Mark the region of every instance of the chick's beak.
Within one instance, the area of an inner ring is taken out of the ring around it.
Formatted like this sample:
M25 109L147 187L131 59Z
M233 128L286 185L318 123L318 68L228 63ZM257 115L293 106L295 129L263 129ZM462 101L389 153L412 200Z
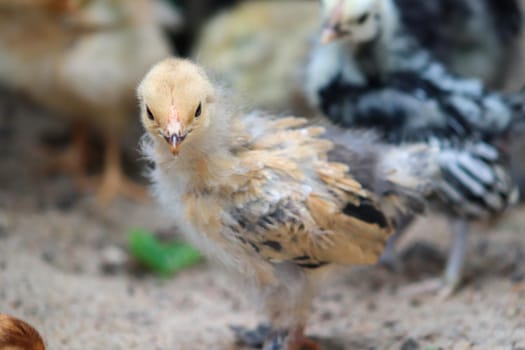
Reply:
M170 110L166 132L164 133L164 137L170 148L170 150L173 155L177 155L179 152L179 147L186 137L186 133L183 132L183 128L177 111L173 106Z
M344 5L344 0L339 0L339 1L330 14L328 21L322 33L321 38L321 44L327 44L337 39L343 35L342 31L340 30L343 17Z
M186 136L187 135L180 135L175 134L168 136L164 136L165 139L169 145L171 153L174 155L178 155L179 151L179 147L180 145L184 140Z
M336 28L338 27L335 27L329 26L324 29L323 30L321 37L321 43L325 45L338 39L340 35L339 34Z

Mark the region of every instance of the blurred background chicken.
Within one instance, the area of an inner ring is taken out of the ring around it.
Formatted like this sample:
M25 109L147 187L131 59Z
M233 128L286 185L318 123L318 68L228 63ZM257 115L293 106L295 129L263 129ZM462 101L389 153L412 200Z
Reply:
M402 17L404 1L380 0L325 0L324 4L323 29L319 44L314 48L308 68L307 88L310 98L332 121L346 127L370 127L381 132L385 140L393 143L424 142L437 145L441 152L456 154L441 159L441 166L445 169L438 194L438 206L452 221L454 240L443 281L444 293L448 294L457 287L460 280L467 230L466 220L488 219L497 216L516 200L515 188L511 182L507 151L503 147L510 131L524 119L523 95L517 94L511 98L487 91L480 80L464 78L453 74L439 59L439 50L431 45L427 49L413 31L415 27L405 26ZM497 35L503 31L494 20L493 26L488 26L486 17L501 15L489 10L488 2L481 12L465 18L465 27L472 20L481 21ZM482 68L485 64L470 63L466 66ZM461 57L464 63L473 58L466 54ZM492 65L497 63L494 59L480 55L486 59ZM436 5L447 6L444 2L434 1ZM436 34L436 40L447 38ZM418 11L420 16L426 14L424 10ZM441 27L436 25L433 29L438 32ZM449 55L451 60L458 59L453 55Z
M0 349L5 350L45 350L44 341L38 332L32 326L25 322L12 316L0 313Z
M430 146L390 147L381 145L373 135L362 132L351 133L331 129L330 141L320 136L325 130L317 126L305 126L306 120L293 117L278 119L257 112L245 113L238 111L231 98L213 86L202 69L189 61L169 58L154 66L139 85L138 94L141 106L141 119L147 133L143 146L146 157L156 165L150 176L153 183L153 192L164 209L192 242L255 285L262 299L265 312L271 321L272 330L266 341L266 349L280 349L280 345L289 350L318 349L316 345L303 337L312 297L322 281L323 267L332 264L371 264L376 262L392 229L392 220L400 210L407 213L422 210L421 195L426 192L433 176L441 170L431 160L436 154Z
M313 31L317 28L319 5L316 1L293 0L277 1L260 0L243 2L228 11L223 11L209 21L199 34L199 39L193 50L193 58L207 66L234 90L243 95L250 105L276 112L284 111L298 113L311 112L302 92L303 66L307 59L313 36Z
M99 200L106 203L120 193L133 198L141 198L144 192L141 187L129 180L123 173L121 145L122 139L135 111L134 88L137 82L152 63L170 54L170 48L161 31L162 22L179 19L163 10L161 17L157 17L156 2L147 0L130 1L120 0L46 0L35 2L0 2L0 84L20 92L63 117L74 125L74 137L69 148L58 155L53 155L50 167L71 172L81 184L93 184L92 180L87 178L87 160L90 149L87 141L92 130L101 135L104 143L104 164L101 179L97 183Z

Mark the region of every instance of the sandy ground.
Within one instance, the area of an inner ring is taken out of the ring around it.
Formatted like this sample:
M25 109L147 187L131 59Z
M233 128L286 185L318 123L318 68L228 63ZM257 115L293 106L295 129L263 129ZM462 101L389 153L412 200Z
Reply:
M18 105L10 112L3 103L0 110L0 311L15 315L31 323L41 331L50 349L183 349L230 349L234 340L228 325L254 326L261 320L250 301L243 298L242 289L220 269L205 263L181 273L174 278L162 280L129 264L118 264L119 255L126 252L126 233L130 228L139 227L169 234L175 231L160 216L153 202L138 204L121 200L106 208L98 207L92 195L75 194L72 182L65 177L43 178L38 175L39 159L34 153L42 130L60 128L62 122L33 107ZM405 297L401 292L404 286L439 272L445 258L449 237L445 222L438 218L427 218L417 223L399 247L404 252L405 272L391 273L373 267L345 270L324 288L315 302L307 333L321 340L325 349L492 349L525 349L525 225L524 208L519 208L492 229L477 227L469 242L465 283L459 292L449 300L438 300L432 296Z

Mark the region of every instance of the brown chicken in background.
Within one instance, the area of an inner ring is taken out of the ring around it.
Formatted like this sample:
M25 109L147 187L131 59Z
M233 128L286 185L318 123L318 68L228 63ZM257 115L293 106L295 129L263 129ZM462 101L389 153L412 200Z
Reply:
M9 8L21 10L26 10L35 9L60 12L73 9L76 5L74 2L77 0L14 0L0 0L0 8L4 9Z
M365 132L345 132L335 129L329 139L323 137L324 127L306 125L306 120L292 117L279 119L258 112L244 113L236 111L231 99L213 86L201 68L186 60L168 59L153 67L138 87L142 122L147 132L143 145L144 155L156 165L150 176L154 185L153 191L163 208L193 243L251 282L260 295L264 309L271 322L271 331L264 341L268 349L280 348L294 350L319 348L303 336L311 301L328 267L336 264L359 265L376 263L393 228L392 219L401 211L413 212L422 209L420 194L427 191L433 169L427 162L434 151L420 146L384 148Z
M23 321L8 315L0 313L0 349L5 350L45 350L45 348L43 340L39 333L30 325Z
M151 64L170 54L170 48L161 31L161 22L166 20L165 11L162 20L156 17L155 2L147 0L61 0L42 0L35 2L10 2L0 0L0 84L25 94L35 101L71 121L74 125L74 139L69 148L60 154L53 157L53 166L71 172L81 184L91 184L86 172L86 161L88 130L93 129L102 136L105 145L104 168L100 183L97 182L99 201L107 203L119 193L134 198L140 198L144 193L141 187L129 180L123 173L121 161L121 143L124 133L135 110L134 89L137 83Z

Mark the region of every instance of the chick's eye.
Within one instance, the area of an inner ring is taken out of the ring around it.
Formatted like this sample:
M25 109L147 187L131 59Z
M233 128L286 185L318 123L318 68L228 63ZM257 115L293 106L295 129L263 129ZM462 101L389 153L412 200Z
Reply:
M147 113L148 117L150 120L154 120L155 119L153 114L148 106L146 106Z
M196 118L200 116L202 111L201 103L200 102L195 112L195 116Z
M357 19L357 23L360 25L367 21L369 16L369 13L367 12L362 15Z

